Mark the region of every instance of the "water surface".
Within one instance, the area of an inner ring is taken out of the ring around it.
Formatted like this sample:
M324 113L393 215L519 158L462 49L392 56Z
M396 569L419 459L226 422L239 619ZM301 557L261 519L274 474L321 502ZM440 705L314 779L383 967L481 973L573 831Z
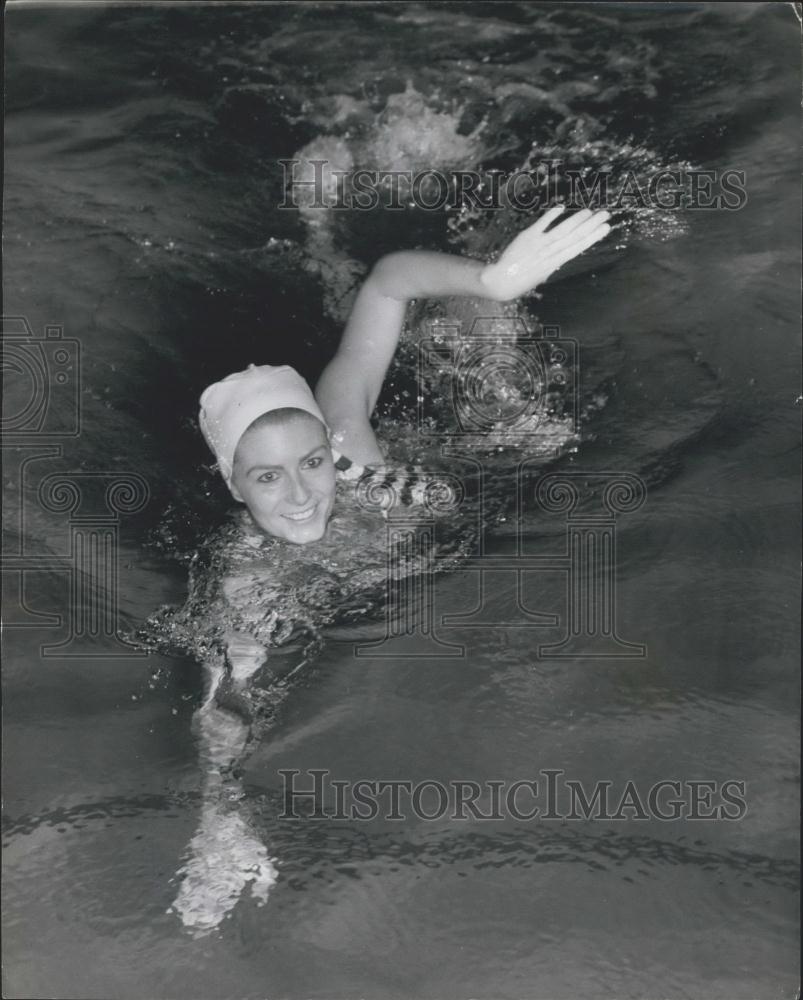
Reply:
M225 509L194 422L197 394L210 381L251 361L294 364L312 380L332 352L353 285L382 251L419 244L455 252L493 250L522 220L356 212L317 224L308 211L282 212L278 158L319 154L353 165L517 168L544 154L645 173L662 164L745 170L748 201L740 211L630 217L612 241L521 307L528 322L554 324L579 343L586 419L580 443L558 468L631 471L648 483L647 503L618 523L620 634L649 648L645 660L547 661L535 650L560 630L454 629L469 654L460 660L358 658L336 630L244 766L242 812L249 834L276 862L277 877L263 906L246 894L213 933L194 937L173 911L178 873L201 818L208 772L191 722L203 689L198 665L180 657L48 659L38 650L58 629L10 629L5 633L5 987L10 996L175 997L777 997L796 993L798 932L799 282L798 25L789 6L314 5L245 7L13 8L7 13L4 311L81 340L83 384L81 433L39 469L138 471L151 487L147 509L121 522L121 616L132 628L162 603L183 600L187 569L169 557L186 552ZM281 820L281 768L326 768L340 779L516 781L555 767L580 780L744 780L749 811L739 822L293 821ZM64 552L69 529L36 501L37 468L28 467L24 551ZM412 369L396 369L380 404L389 431L409 436ZM67 609L67 576L30 573L25 596L28 608L50 614ZM445 613L472 607L477 579L466 569L437 580L435 605ZM563 538L561 518L526 523L525 550L542 553ZM560 578L539 573L526 592L533 609L560 611ZM19 543L17 453L6 452L9 545ZM500 585L490 609L504 613L514 593ZM506 552L511 534L501 526L492 544Z

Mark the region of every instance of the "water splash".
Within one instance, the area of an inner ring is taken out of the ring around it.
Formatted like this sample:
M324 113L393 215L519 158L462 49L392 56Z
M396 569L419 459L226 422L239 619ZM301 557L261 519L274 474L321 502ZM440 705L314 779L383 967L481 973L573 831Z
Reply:
M178 916L184 926L195 936L211 933L219 927L246 893L259 907L267 902L270 889L278 877L275 860L238 810L238 803L244 794L240 785L231 773L231 766L242 754L248 738L249 728L242 719L216 706L214 698L224 670L218 663L207 664L208 694L206 701L196 713L194 723L198 738L200 759L204 770L201 810L198 827L188 846L186 859L175 876L182 880L176 897L168 911Z
M307 269L321 278L325 310L338 321L346 322L358 282L364 276L365 267L341 249L331 208L315 207L314 200L322 194L327 205L337 201L339 177L356 169L410 171L455 169L476 162L481 158L483 121L468 135L460 133L461 107L455 101L451 110L439 110L408 80L404 93L390 95L382 111L373 112L367 101L359 101L346 95L335 95L332 124L341 126L341 131L319 135L297 151L293 157L301 162L295 168L294 179L308 186L316 177L314 161L324 161L321 192L300 185L296 196L306 232Z

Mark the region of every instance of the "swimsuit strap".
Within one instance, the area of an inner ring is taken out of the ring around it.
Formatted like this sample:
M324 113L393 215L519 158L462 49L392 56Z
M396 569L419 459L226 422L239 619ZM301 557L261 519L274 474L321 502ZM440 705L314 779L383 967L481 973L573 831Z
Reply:
M398 502L404 506L413 506L424 502L428 485L431 479L423 470L414 466L390 467L375 468L358 464L332 447L332 454L338 478L355 483L365 478L369 478L375 481L377 488L387 488L390 494L398 498Z
M335 448L331 447L332 454L338 477L349 481L358 481L365 473L375 474L376 470L369 466L363 466L353 461L341 453Z

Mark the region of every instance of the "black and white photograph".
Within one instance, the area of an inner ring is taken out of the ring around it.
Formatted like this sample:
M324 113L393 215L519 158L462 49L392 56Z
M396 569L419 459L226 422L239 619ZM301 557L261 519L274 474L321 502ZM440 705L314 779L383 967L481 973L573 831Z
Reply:
M801 3L394 0L267 2L8 0L4 7L2 542L2 997L18 1000L788 1000L800 998L801 302Z

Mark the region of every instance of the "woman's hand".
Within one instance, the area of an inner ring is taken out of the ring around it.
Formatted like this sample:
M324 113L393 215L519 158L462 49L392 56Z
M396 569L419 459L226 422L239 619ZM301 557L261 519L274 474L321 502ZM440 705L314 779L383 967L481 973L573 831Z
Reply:
M267 649L249 634L229 629L224 633L225 655L232 679L237 687L244 685L250 678L266 661L268 653Z
M555 206L543 215L539 220L516 236L495 263L487 265L481 273L480 280L485 297L497 301L507 301L519 297L545 281L553 272L603 238L610 232L609 213L605 211L593 212L587 209L578 212L546 231L548 227L565 211L565 206Z

